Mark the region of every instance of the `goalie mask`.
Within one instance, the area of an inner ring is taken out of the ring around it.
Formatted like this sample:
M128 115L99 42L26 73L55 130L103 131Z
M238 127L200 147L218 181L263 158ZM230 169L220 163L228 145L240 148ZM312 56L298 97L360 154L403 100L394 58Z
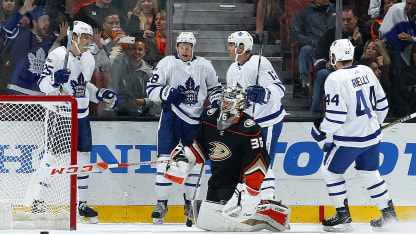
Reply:
M246 31L239 31L231 34L228 38L228 43L235 43L235 49L234 49L236 57L235 56L235 61L237 61L238 57L238 56L243 54L247 51L251 51L253 47L253 39L251 35ZM244 49L239 55L237 52L238 48L242 43L244 45Z
M354 47L350 41L349 39L338 39L331 44L329 57L330 59L331 64L334 68L336 71L336 63L339 61L348 61L353 60L354 52Z
M217 120L217 126L218 130L224 130L228 128L241 116L241 112L246 108L246 95L244 89L240 86L232 86L225 89L222 94L220 109L220 113Z

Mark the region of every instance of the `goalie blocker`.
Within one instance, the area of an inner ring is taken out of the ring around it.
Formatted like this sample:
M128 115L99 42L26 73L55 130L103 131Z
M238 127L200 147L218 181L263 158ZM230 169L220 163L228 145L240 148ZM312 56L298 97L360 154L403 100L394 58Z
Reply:
M203 204L198 218L203 221L210 222L207 225L203 223L198 226L202 228L214 231L254 231L266 228L275 231L282 231L286 229L287 222L289 221L290 209L278 202L264 197L260 189L262 182L269 167L270 159L264 143L261 127L249 116L243 112L246 102L245 92L240 86L233 86L224 90L220 108L209 109L203 117L201 126L193 144L187 148L180 144L171 152L171 160L163 177L177 183L182 183L191 169L197 164L205 163L208 159L211 160L211 168L212 174L208 182L208 189L206 199L208 203ZM228 201L225 205L224 201Z

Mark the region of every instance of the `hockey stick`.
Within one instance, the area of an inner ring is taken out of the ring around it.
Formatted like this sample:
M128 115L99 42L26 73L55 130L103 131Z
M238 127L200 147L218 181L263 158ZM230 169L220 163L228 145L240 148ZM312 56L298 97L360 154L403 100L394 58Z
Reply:
M63 69L67 69L69 55L72 39L73 32L74 26L73 18L71 16L68 10L62 4L57 2L54 6L57 8L60 13L62 13L69 25L68 38L67 46L65 55ZM63 88L62 83L60 86L60 94L62 94Z
M266 20L267 10L267 2L266 4L265 13L263 21L263 29L261 34L260 43L259 58L257 71L256 80L256 87L258 84L259 80L259 76L261 60L263 48L264 34L264 25ZM256 103L254 101L253 104L253 110L252 115L253 113L253 118L254 120L255 107Z
M171 160L165 160L163 161L150 161L130 163L106 164L108 163L102 162L95 163L80 165L73 165L58 167L46 167L40 168L34 173L38 176L44 177L53 176L71 175L78 174L95 173L99 172L103 172L108 169L112 168L116 168L133 166L152 165L160 163L167 163Z
M381 129L383 130L398 124L401 123L405 122L416 117L416 112L413 113L408 115L407 115L392 122L382 126ZM326 152L330 149L329 148L327 145L324 145L322 148L323 151Z
M205 163L203 163L201 167L200 173L197 181L195 191L191 202L192 206L192 208L191 212L192 212L195 223L196 225L198 216L197 218L199 212L198 207L200 205L196 199L195 201L198 191L199 191L200 183L203 173L203 168L204 170ZM192 220L188 219L188 217L187 216L186 225L186 226L191 227L192 227Z

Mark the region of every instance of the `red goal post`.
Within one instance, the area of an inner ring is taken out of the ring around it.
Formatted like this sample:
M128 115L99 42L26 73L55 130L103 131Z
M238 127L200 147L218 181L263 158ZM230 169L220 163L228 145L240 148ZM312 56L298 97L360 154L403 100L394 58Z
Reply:
M37 176L36 170L43 167L77 165L77 138L78 124L76 99L71 96L38 96L0 95L0 206L1 212L8 214L7 210L10 210L11 221L9 225L0 219L0 228L23 229L53 229L76 230L77 210L77 186L76 175L61 177L41 177Z

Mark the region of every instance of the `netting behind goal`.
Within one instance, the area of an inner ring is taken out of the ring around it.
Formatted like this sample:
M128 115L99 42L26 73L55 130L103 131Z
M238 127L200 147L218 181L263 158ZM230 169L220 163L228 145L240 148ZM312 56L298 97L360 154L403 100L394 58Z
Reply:
M63 229L72 230L76 228L76 175L70 176L40 177L36 172L39 168L51 166L60 166L76 164L77 124L77 113L76 100L69 96L0 96L0 199L2 206L0 213L7 213L5 207L10 206L12 219L11 228L16 229Z

